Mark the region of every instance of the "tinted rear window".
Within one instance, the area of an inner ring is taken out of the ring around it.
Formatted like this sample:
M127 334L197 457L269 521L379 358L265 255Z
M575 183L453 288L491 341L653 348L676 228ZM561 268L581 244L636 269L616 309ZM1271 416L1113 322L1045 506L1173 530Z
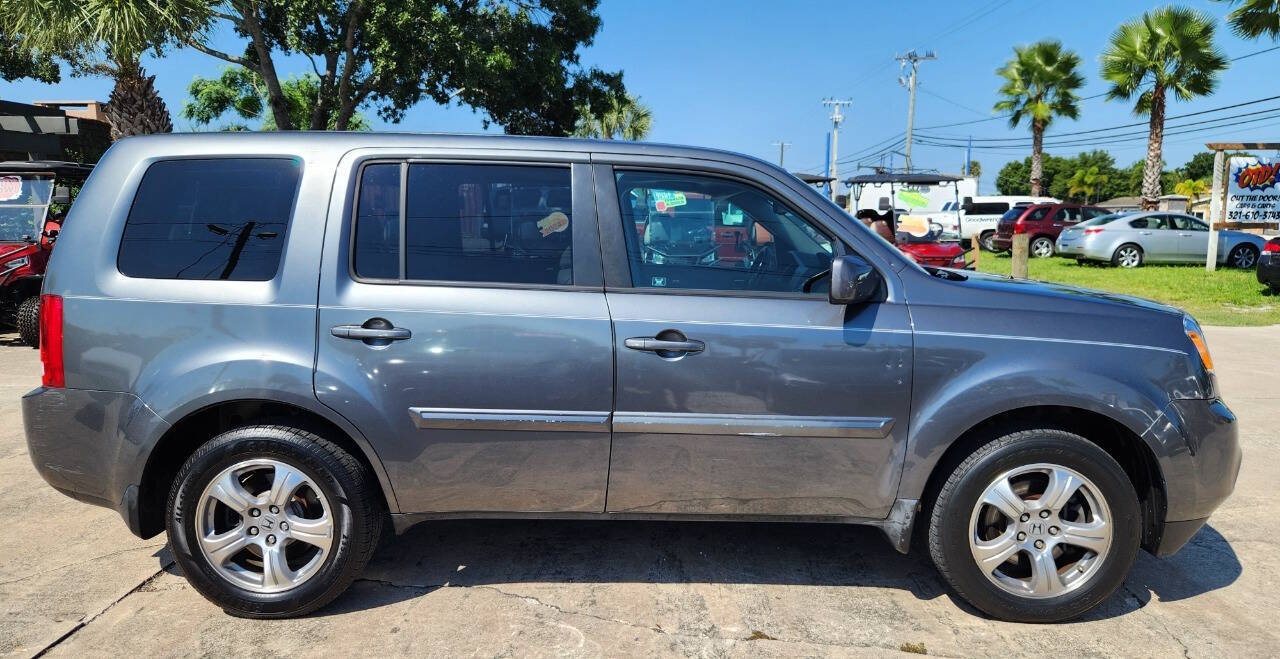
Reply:
M127 219L118 255L118 268L123 275L139 278L254 281L271 280L277 272L301 172L300 164L292 159L242 159L224 158L162 161L152 164L144 175Z

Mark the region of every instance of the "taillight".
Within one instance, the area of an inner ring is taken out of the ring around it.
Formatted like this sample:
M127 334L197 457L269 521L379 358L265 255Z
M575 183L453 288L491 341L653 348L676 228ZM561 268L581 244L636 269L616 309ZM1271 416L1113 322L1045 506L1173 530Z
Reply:
M43 371L42 384L47 387L61 388L65 386L65 378L63 352L63 298L57 295L45 294L41 296L39 311L39 348Z
M1013 232L1015 234L1021 234L1026 233L1027 228L1025 222L1020 218L1014 223Z
M1104 230L1101 228L1087 228L1083 230L1086 236L1100 233Z
M1264 252L1275 253L1280 253L1280 241L1274 240L1267 242L1264 247Z

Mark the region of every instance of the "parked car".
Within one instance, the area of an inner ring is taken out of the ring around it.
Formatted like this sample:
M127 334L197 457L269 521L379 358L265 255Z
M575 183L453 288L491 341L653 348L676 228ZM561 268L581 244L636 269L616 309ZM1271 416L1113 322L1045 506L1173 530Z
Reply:
M1265 244L1257 265L1257 278L1259 282L1267 285L1274 292L1280 292L1280 236L1270 238Z
M944 223L944 231L958 234L962 242L968 244L973 235L978 235L981 248L988 251L996 251L994 240L998 221L1013 208L1043 203L1056 203L1060 200L1048 197L1010 196L978 196L967 199L962 205L959 219L950 218L950 223Z
M905 553L918 525L943 578L968 602L1000 619L1043 622L1074 618L1105 600L1124 580L1140 547L1161 556L1180 549L1232 491L1240 462L1236 420L1219 396L1202 330L1180 310L1124 296L918 265L800 180L762 160L711 150L645 144L516 137L282 132L156 135L120 140L107 152L84 187L51 259L41 309L43 382L21 400L30 458L44 480L77 499L115 509L141 538L166 532L175 562L197 592L236 615L266 618L305 614L336 598L364 568L387 518L398 532L426 519L484 517L813 521L872 525ZM714 227L742 227L742 251L685 251L659 260L665 243L700 244ZM712 223L686 222L677 214L709 210Z
M1002 217L998 223L992 242L996 251L1007 251L1011 249L1014 234L1028 234L1028 252L1031 257L1046 258L1055 254L1055 241L1064 229L1085 221L1108 214L1107 210L1102 208L1068 203L1034 204L1025 207L1012 209Z
M16 328L22 342L32 347L38 346L38 312L41 287L49 254L59 234L64 214L63 208L71 203L71 186L78 186L87 176L92 167L64 161L0 161L0 323Z
M1207 254L1210 233L1208 224L1193 216L1156 210L1152 212L1134 212L1106 215L1067 230L1059 237L1056 248L1063 256L1073 257L1080 261L1105 261L1121 267L1132 268L1147 263L1204 263ZM1219 230L1217 263L1246 270L1255 267L1265 242L1264 238L1247 232Z

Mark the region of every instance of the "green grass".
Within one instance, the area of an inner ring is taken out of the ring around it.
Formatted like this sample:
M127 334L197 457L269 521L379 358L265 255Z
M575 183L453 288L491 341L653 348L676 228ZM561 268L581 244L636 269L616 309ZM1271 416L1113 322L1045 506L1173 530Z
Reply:
M1136 296L1177 307L1189 312L1201 323L1207 325L1252 326L1280 323L1280 296L1269 292L1256 280L1255 272L1220 268L1211 274L1201 265L1145 265L1135 269L1124 269L1108 265L1078 264L1073 260L1059 257L1041 259L1031 258L1029 262L1029 278ZM983 272L1008 275L1011 269L1012 259L1008 253L994 254L982 252L978 269Z

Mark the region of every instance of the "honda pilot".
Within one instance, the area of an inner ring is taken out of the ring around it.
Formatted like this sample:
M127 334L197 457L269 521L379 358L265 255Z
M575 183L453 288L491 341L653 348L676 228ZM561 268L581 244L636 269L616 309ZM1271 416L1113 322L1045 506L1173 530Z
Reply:
M124 139L111 147L83 187L49 266L39 315L43 383L22 399L29 454L43 479L72 498L115 509L138 537L166 534L177 565L196 590L231 614L263 618L304 615L339 597L369 560L383 530L444 518L698 519L861 524L880 528L896 551L926 550L953 591L993 617L1020 621L1064 621L1095 607L1120 586L1140 549L1164 556L1184 545L1232 490L1240 463L1236 419L1218 395L1210 352L1196 320L1176 309L1133 298L917 264L788 172L756 159L719 151L648 144L491 136L278 133L165 135Z

